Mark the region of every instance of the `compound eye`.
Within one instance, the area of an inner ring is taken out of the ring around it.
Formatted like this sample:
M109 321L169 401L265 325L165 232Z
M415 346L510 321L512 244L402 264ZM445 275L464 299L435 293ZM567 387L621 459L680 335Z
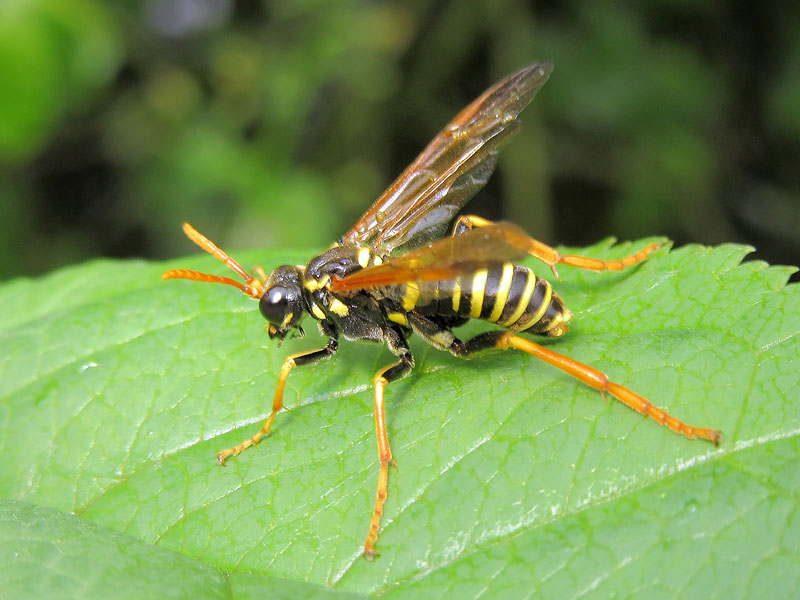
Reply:
M259 304L260 311L266 320L279 327L284 321L289 302L288 297L291 291L287 288L282 286L277 285L269 288L260 299Z

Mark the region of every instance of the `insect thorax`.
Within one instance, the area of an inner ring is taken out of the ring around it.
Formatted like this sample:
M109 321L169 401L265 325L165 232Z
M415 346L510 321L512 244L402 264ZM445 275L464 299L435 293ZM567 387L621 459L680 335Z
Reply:
M381 263L381 259L370 250L359 246L345 244L334 246L311 260L306 266L304 280L304 290L308 311L314 318L326 324L333 324L346 338L377 341L381 341L384 317L380 307L372 294L364 290L342 294L336 294L330 291L330 283L334 277L343 278L365 267Z

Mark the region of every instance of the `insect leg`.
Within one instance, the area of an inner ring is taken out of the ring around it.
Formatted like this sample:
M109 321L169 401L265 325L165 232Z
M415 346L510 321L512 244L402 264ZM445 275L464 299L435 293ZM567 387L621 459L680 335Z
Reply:
M388 471L389 463L396 465L393 459L388 437L384 404L384 389L391 382L401 378L408 374L414 366L414 360L401 335L397 340L390 339L386 340L389 347L399 357L399 361L380 370L373 379L374 389L374 413L380 468L375 502L367 536L364 546L364 556L371 561L376 555L375 546L378 536L384 504L388 496ZM402 342L402 346L396 345L392 342Z
M267 275L264 270L260 265L257 265L253 270L256 276L262 283L266 284L268 279Z
M261 438L268 434L275 417L283 408L283 394L286 381L291 370L297 366L312 364L329 357L338 350L338 341L332 337L326 346L322 348L290 355L285 359L280 373L274 397L272 410L259 431L255 435L236 446L219 452L217 456L219 462L224 465L226 459L230 456L236 456L248 448L258 443Z
M619 271L643 261L660 247L660 243L652 243L637 252L617 260L604 260L576 255L562 255L555 249L533 238L528 237L521 249L549 266L556 277L560 279L555 264L562 264L595 271ZM456 221L453 231L453 235L458 235L475 227L481 227L494 224L490 221L473 215L463 215Z
M608 376L599 370L560 354L510 332L492 331L477 336L466 342L461 350L453 349L453 353L465 357L479 351L491 348L507 349L512 348L522 351L543 360L569 374L586 384L600 391L603 396L607 392L625 405L639 413L647 416L676 433L691 439L700 438L719 444L720 436L719 432L713 429L696 427L686 424L654 405L638 394L616 383L609 381Z

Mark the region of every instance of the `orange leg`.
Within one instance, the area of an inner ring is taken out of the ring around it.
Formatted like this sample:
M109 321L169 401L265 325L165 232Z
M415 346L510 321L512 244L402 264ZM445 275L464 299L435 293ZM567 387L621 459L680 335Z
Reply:
M373 380L375 391L374 396L375 410L374 415L377 437L378 453L380 465L376 497L367 537L364 546L364 556L369 560L374 559L377 555L375 548L379 533L384 504L388 496L388 467L390 463L397 467L393 459L388 437L384 404L384 389L390 382L406 375L414 365L410 353L406 352L400 356L400 361L383 369L376 374Z
M326 347L314 350L295 354L287 356L281 369L274 397L272 410L259 431L253 436L234 447L220 451L217 456L219 463L223 465L229 456L236 456L248 448L258 443L262 437L269 434L273 422L276 416L283 408L283 395L286 381L291 370L297 366L315 363L332 355L337 349L338 345L336 340L331 339Z
M661 247L659 243L651 243L642 250L618 260L603 260L575 255L562 255L555 249L539 241L529 237L521 249L549 266L556 277L560 280L555 264L562 264L595 271L619 271L643 261L652 253ZM476 227L481 227L493 224L492 222L477 216L463 215L457 220L453 230L453 235L457 235L466 230Z
M259 265L254 268L254 272L257 278L264 284L266 284L268 279L267 275L264 270L260 265Z
M464 351L459 354L463 356L492 347L503 349L515 348L543 360L567 373L604 394L607 392L625 405L642 414L647 416L676 433L691 439L700 438L719 444L720 438L719 432L713 429L696 427L686 424L657 407L641 396L630 390L609 380L606 374L594 368L574 360L512 333L497 331L480 335L466 343Z

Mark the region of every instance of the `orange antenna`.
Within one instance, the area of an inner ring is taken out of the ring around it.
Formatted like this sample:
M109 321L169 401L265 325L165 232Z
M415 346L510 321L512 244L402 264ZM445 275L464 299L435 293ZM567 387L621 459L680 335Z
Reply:
M185 269L173 269L162 274L161 279L184 279L212 283L219 283L233 286L254 299L260 299L265 292L264 283L248 273L231 257L188 223L183 223L183 230L190 239L201 248L219 260L244 279L245 285L227 277L213 275Z

